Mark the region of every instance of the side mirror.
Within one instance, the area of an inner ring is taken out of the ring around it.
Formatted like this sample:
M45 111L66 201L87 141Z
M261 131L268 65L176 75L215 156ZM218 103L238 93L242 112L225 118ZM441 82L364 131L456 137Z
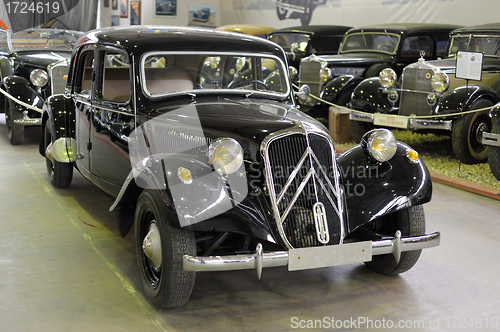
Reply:
M295 93L301 100L305 100L309 97L310 93L310 87L307 85L302 85L299 89L299 91Z

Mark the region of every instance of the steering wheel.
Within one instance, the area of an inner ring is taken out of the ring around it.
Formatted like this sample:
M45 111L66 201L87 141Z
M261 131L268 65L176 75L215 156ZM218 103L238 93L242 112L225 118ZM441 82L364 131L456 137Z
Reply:
M243 85L248 84L256 84L263 87L264 89L268 90L268 89L265 83L259 80L241 80L243 81L235 82L237 81L232 81L232 82L228 84L228 88L237 88Z

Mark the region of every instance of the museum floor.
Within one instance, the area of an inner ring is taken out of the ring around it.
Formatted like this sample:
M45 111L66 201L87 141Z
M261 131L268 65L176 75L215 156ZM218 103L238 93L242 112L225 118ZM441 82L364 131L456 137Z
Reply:
M66 190L55 190L47 180L44 160L38 153L39 127L27 129L25 143L15 147L8 144L3 113L0 119L1 224L0 239L0 331L291 331L316 325L319 331L343 326L359 330L384 329L383 325L425 331L469 330L486 331L500 330L500 263L500 201L495 200L435 183L433 199L425 208L428 232L441 230L442 238L440 247L424 250L416 267L398 277L384 277L359 264L290 273L284 268L265 268L260 282L253 271L198 273L195 288L190 300L184 307L163 311L152 306L144 299L135 260L131 233L124 239L120 237L114 215L107 211L113 200L76 173L72 185Z

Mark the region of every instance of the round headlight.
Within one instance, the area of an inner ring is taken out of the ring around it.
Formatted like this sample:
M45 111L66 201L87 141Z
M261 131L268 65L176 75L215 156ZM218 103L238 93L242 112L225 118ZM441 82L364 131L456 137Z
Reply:
M362 145L365 151L370 157L379 162L384 162L391 159L396 152L397 148L397 142L396 138L392 132L386 129L376 129L366 133L362 139Z
M295 79L298 74L298 70L294 67L293 66L289 66L289 71L290 77L292 80Z
M239 143L235 140L231 138L225 138L216 141L210 144L209 149L209 158L215 170L222 174L231 174L239 169L243 162L243 150Z
M397 79L397 76L394 70L390 68L384 68L379 74L380 83L384 88L388 88L392 87Z
M47 72L41 69L34 69L30 74L30 80L32 84L38 87L42 87L46 85L48 81L49 78Z
M320 69L320 71L319 76L321 81L326 83L332 76L332 72L330 68L324 67Z
M443 93L444 92L448 89L450 85L450 81L448 75L442 72L440 72L435 74L432 78L431 83L433 90L439 93Z

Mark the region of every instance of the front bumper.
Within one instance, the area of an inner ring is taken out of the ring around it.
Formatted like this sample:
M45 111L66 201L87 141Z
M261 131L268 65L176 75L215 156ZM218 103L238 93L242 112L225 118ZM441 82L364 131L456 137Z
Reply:
M393 254L398 263L402 252L417 250L438 246L440 241L440 232L418 236L408 237L401 237L401 232L397 231L393 238L375 241L370 241L328 246L293 249L287 251L263 252L262 244L258 243L255 254L248 254L225 256L199 256L183 255L183 268L187 271L227 271L232 270L255 269L260 280L263 267L288 266L289 271L309 269L365 262L370 261L374 255Z
M431 129L452 131L453 120L422 119L406 116L395 115L375 113L375 114L355 112L351 111L349 115L349 119L354 121L369 122L379 126L406 129L415 129L420 130Z

